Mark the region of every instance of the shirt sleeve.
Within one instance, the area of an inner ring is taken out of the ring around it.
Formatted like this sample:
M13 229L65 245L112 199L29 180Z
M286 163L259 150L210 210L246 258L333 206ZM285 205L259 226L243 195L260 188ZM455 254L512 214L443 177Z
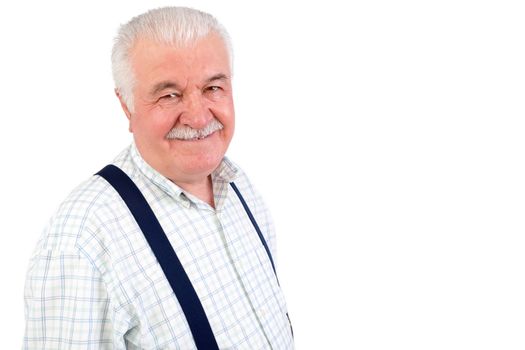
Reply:
M117 335L115 331L115 319L106 286L100 274L89 261L77 252L57 252L50 250L45 250L36 254L33 258L26 278L25 295L25 311L26 324L23 349L125 349L125 344L122 336Z

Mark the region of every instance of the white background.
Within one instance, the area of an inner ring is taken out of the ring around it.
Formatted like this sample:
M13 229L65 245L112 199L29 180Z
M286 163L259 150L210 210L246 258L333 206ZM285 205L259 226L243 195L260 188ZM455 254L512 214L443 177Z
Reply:
M0 4L0 150L1 154L0 317L1 349L20 348L24 329L23 289L25 272L33 248L49 217L72 188L110 161L130 141L125 118L112 91L109 55L117 25L150 8L168 4L189 5L212 13L228 27L234 42L237 131L228 155L245 169L271 206L278 229L278 269L294 326L297 349L525 349L525 119L525 12L518 1L327 1L303 2L267 1L126 1L23 1Z

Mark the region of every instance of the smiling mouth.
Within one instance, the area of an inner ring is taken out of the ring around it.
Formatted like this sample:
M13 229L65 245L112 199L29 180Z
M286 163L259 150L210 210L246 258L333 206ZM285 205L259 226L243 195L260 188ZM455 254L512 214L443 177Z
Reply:
M209 135L207 136L198 137L190 139L188 140L190 141L195 141L202 140L208 137Z
M200 136L192 138L186 139L177 139L180 141L200 141L206 139L210 137L216 133L216 131L213 132L205 136Z
M216 119L214 119L203 128L199 129L195 129L188 126L174 127L170 131L166 136L167 139L185 141L198 141L203 140L209 137L218 131L222 130L225 126Z

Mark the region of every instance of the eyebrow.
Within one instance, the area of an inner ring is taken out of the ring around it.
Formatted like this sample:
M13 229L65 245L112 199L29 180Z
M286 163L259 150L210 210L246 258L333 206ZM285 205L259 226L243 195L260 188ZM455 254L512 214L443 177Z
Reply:
M152 89L151 90L151 95L155 95L164 90L169 89L179 89L179 85L176 83L172 81L166 80L167 81L162 81L154 85ZM205 80L204 83L207 84L217 80L224 81L229 79L229 77L223 73L218 73Z
M221 81L227 80L230 78L226 75L222 73L217 73L219 74L216 74L206 80L205 81L206 85L207 84L214 81L219 80L223 80Z
M162 81L156 84L155 84L151 90L151 95L155 95L162 91L166 89L178 89L179 86L174 82L170 81Z

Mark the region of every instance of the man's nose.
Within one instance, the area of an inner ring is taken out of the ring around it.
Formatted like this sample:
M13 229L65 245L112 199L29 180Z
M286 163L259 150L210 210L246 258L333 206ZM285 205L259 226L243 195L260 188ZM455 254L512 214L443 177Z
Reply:
M198 93L194 93L190 95L187 95L184 107L184 111L181 113L179 121L184 125L188 126L195 129L199 129L203 128L212 120L213 116L205 101L204 100L204 96Z

